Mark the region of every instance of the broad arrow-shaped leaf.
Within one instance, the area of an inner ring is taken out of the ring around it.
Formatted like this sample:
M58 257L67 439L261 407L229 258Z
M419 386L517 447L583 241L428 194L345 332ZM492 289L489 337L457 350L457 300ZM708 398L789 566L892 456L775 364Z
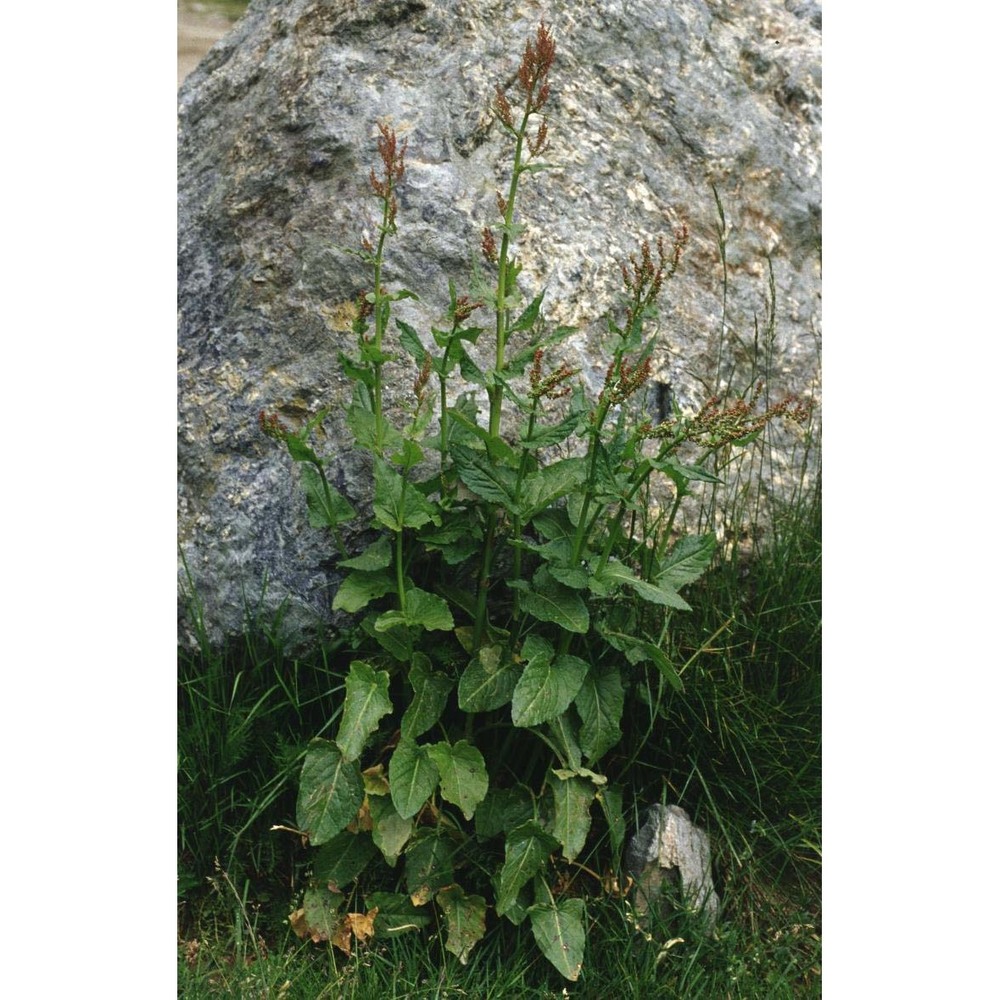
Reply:
M457 956L462 965L467 963L469 954L474 946L485 935L485 925L486 903L483 897L476 895L466 896L463 889L457 885L452 885L439 891L435 897L445 917L447 925L447 933L446 950Z
M296 814L297 827L307 833L313 846L321 845L343 830L356 814L364 798L362 778L357 764L345 760L335 742L323 739L315 739L310 742L302 769Z
M427 750L440 775L441 793L444 799L458 806L467 820L471 820L479 803L483 800L488 788L488 777L483 757L477 748L463 739L453 745L443 742L428 746Z
M624 695L619 668L615 666L600 668L592 664L574 701L582 722L580 733L580 746L589 763L593 763L620 741L622 733L620 727L624 704Z
M496 903L496 913L502 916L515 902L519 891L540 869L550 854L560 846L558 841L532 821L521 825L509 833L505 845L505 861L500 874L500 885Z
M556 581L543 565L535 574L533 581L533 589L528 589L522 582L522 587L518 588L520 608L541 621L554 622L568 631L581 634L586 633L589 627L589 614L585 604L577 592Z
M554 796L555 810L552 831L562 844L564 857L571 861L577 856L584 846L591 825L590 806L595 796L596 790L592 782L584 778L574 776L562 778L554 774L554 779L549 781Z
M401 723L401 734L403 739L415 739L433 726L439 720L454 682L447 675L432 670L429 658L424 653L414 653L409 673L409 681L414 690L414 697L403 715Z
M313 856L313 873L316 880L325 883L330 883L342 889L355 879L377 853L371 837L366 833L352 833L343 831L325 843Z
M627 567L617 560L612 559L604 566L597 570L591 580L591 589L601 596L612 595L619 585L627 585L647 601L660 605L672 607L679 610L690 610L690 606L676 591L673 586L668 584L657 586L639 578Z
M579 898L570 898L559 901L537 903L528 909L534 936L543 954L567 980L576 981L581 971L585 944L584 915L584 901Z
M521 668L508 657L501 645L482 647L468 665L459 681L458 694L459 707L465 712L484 712L500 708L511 700Z
M413 829L412 819L403 819L398 813L389 796L380 798L369 798L369 805L372 821L372 839L375 845L381 852L390 866L394 866Z
M390 760L389 771L391 798L401 818L408 819L418 812L436 787L439 775L437 768L429 756L427 746L417 746L413 741L401 739Z
M676 589L699 578L710 563L716 547L716 537L712 534L686 536L679 540L664 560L656 581L664 586L669 586Z
M413 838L406 850L405 875L407 888L415 904L420 905L429 901L437 890L452 883L455 879L452 860L453 845L445 836L434 830L424 830Z
M351 665L349 674L346 680L346 698L336 741L346 760L351 761L359 757L367 739L377 727L378 720L393 710L388 695L389 677L386 671L376 671L364 661L354 661Z
M533 726L553 719L566 709L578 693L588 669L587 663L577 657L567 654L560 655L550 660L551 650L549 645L550 653L534 656L525 667L514 691L512 702L512 720L515 726Z

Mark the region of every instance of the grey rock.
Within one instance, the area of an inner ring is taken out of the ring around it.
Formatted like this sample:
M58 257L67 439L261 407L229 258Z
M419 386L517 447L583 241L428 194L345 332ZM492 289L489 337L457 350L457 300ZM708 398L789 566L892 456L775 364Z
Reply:
M495 190L506 185L510 146L486 112L496 81L508 82L541 16L549 19L559 52L553 72L548 160L561 166L523 182L518 215L529 227L517 249L525 265L520 284L529 296L545 286L547 320L579 327L562 351L593 388L606 370L606 312L617 304L621 263L639 244L686 220L692 232L689 253L665 294L658 327L657 376L685 409L699 406L716 378L743 387L752 376L755 324L766 329L769 257L775 285L775 335L764 345L774 393L795 390L818 397L820 318L820 7L815 2L608 0L597 3L460 0L255 0L231 33L217 43L180 89L178 165L179 419L179 543L212 642L240 631L248 605L270 619L281 607L288 636L307 639L337 624L329 606L338 582L332 539L307 524L305 504L282 450L256 430L259 410L278 410L290 424L331 406L320 447L336 457L330 479L363 510L368 476L364 462L350 450L341 411L348 389L336 357L350 343L348 303L371 281L360 262L335 247L357 247L374 211L366 180L375 156L376 119L389 118L410 143L400 194L399 234L388 247L388 282L422 296L399 303L395 314L426 335L446 309L449 277L464 291L483 225L495 219ZM729 296L724 319L714 184L728 216ZM414 373L403 365L389 372L389 414L405 403ZM787 470L779 453L773 466L776 489ZM191 634L191 616L184 610L182 636Z
M707 834L692 823L686 811L679 806L655 804L646 812L645 821L630 841L626 853L626 869L635 881L635 909L639 916L660 908L666 901L663 894L664 883L678 883L682 897L687 905L703 914L706 928L710 930L715 924L721 904L712 879L710 846Z

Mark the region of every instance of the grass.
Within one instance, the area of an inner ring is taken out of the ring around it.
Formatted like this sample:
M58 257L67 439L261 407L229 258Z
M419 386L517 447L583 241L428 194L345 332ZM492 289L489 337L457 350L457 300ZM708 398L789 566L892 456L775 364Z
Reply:
M595 835L576 866L566 866L566 891L587 897L588 941L583 974L576 984L566 984L534 947L530 928L492 919L465 967L443 949L441 932L373 941L350 959L330 946L299 942L286 924L309 859L296 837L271 826L294 826L296 781L306 738L331 727L341 696L348 652L333 645L301 658L284 655L279 636L254 633L224 652L182 653L179 682L179 992L185 997L562 997L807 997L820 995L820 487L803 481L790 503L773 509L769 531L742 554L736 546L688 594L693 611L674 619L674 660L682 666L686 690L679 696L650 680L634 701L630 730L606 770L626 782L635 803L680 802L712 838L715 881L724 905L716 935L707 938L681 913L637 932L627 899L601 891L592 875L622 874L607 838Z

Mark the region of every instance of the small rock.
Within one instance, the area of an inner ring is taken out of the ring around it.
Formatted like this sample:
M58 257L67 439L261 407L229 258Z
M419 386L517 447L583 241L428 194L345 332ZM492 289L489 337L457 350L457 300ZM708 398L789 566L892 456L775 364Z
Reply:
M721 905L712 880L709 838L703 830L693 824L685 810L679 806L655 804L646 812L646 820L629 843L626 854L626 868L636 883L635 909L638 915L646 914L651 907L663 904L662 889L664 882L676 883L679 877L682 896L691 908L702 912L708 930L713 929Z

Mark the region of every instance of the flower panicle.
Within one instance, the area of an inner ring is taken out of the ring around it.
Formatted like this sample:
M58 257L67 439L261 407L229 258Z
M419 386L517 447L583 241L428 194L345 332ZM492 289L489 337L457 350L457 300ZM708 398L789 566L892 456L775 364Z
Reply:
M630 365L626 358L612 361L607 370L603 387L598 399L598 406L614 406L623 403L638 391L650 377L652 367L651 360L649 355L636 365Z
M377 147L382 163L382 173L379 177L373 167L370 171L369 182L375 195L388 205L388 225L390 229L394 226L397 207L395 191L405 172L405 155L408 144L408 138L399 143L395 129L383 122L377 122L380 135L377 141Z
M708 447L715 448L747 438L760 431L771 421L777 418L787 419L801 425L807 421L812 411L812 403L796 395L789 395L762 410L758 409L758 404L764 390L764 382L759 381L748 399L739 399L723 409L721 396L715 395L708 399L691 421L687 435L691 440Z
M580 369L572 369L564 363L557 369L545 377L542 373L542 362L545 351L540 347L535 352L529 377L531 389L530 393L533 398L538 399L547 398L556 400L572 393L572 387L562 383L579 373Z

